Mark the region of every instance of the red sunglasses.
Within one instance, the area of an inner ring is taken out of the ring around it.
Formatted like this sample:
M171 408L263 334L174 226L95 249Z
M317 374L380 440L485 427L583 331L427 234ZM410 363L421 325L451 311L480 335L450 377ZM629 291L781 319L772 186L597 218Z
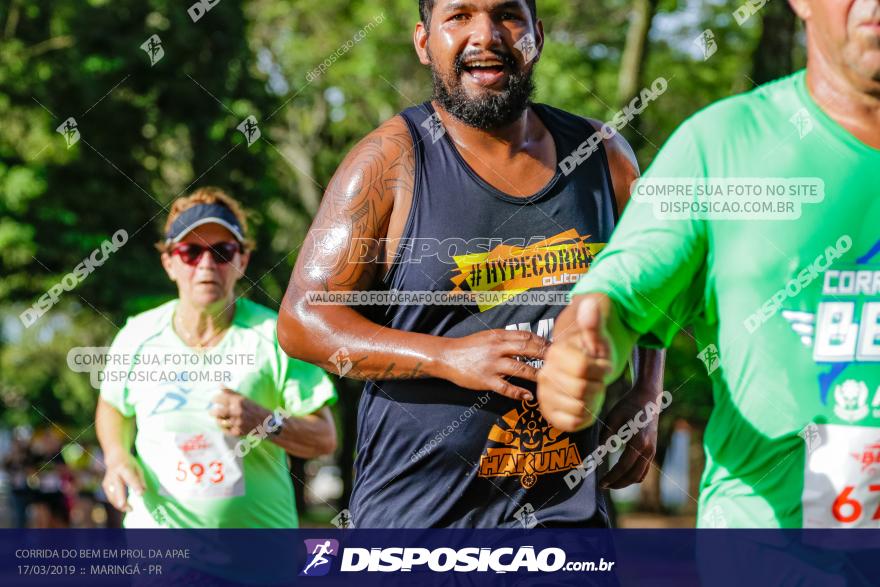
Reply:
M210 251L212 257L215 263L220 264L226 264L230 262L234 259L236 253L243 252L241 245L235 242L219 242L209 246L192 243L177 243L171 250L172 255L178 255L185 264L192 266L197 265L202 256L206 251Z

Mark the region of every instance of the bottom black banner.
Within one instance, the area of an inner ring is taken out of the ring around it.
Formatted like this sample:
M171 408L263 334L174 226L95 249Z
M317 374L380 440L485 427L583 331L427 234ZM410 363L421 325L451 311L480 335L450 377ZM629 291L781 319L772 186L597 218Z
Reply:
M880 583L880 533L873 530L656 530L535 529L531 530L331 530L0 530L0 585L352 585L451 585L699 585L817 585L874 585Z

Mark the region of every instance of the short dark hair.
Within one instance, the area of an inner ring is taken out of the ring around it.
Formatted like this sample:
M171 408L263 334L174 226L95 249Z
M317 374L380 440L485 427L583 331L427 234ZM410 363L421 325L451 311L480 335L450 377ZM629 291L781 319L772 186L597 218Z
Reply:
M420 19L426 26L430 26L431 14L436 0L419 0L419 7ZM536 0L526 0L526 3L529 9L533 21L537 21L537 15Z

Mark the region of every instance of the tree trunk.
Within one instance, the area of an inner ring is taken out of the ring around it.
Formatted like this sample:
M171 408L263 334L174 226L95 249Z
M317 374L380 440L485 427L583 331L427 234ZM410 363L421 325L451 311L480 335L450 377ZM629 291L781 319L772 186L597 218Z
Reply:
M763 9L763 30L752 60L752 80L759 85L790 74L793 68L793 50L795 41L796 25L796 18L788 3L781 1L774 1L767 4Z
M292 129L288 129L290 134L278 146L281 154L286 162L290 165L291 171L296 179L300 200L310 217L314 217L319 207L322 195L322 189L314 177L315 173L313 162L313 157L304 144L292 136Z
M285 114L284 123L270 128L269 133L278 152L289 166L292 176L295 180L300 202L310 217L314 217L320 205L324 187L316 180L315 159L320 149L322 132L328 120L328 111L326 102L322 99L316 99L312 107L305 110L290 108Z
M659 0L634 0L632 6L629 25L618 78L618 93L617 100L619 105L628 104L639 92L643 85L643 68L648 52L648 37ZM633 131L633 148L637 149L638 144L642 140L638 133L640 125L639 117L637 117L628 124Z

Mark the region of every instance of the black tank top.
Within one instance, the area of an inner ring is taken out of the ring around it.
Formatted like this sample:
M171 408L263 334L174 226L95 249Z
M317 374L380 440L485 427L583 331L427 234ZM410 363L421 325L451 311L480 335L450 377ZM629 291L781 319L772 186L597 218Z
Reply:
M564 479L596 448L597 426L570 435L551 428L538 411L537 402L520 402L492 393L463 389L444 379L368 380L359 406L356 479L350 506L354 527L514 527L562 523L603 524L607 516L592 475L570 490ZM468 165L441 126L430 101L402 112L414 142L415 182L411 208L394 261L379 286L390 290L444 292L487 290L510 292L568 291L608 240L618 215L605 151L601 148L567 175L559 169L547 185L531 197L513 197L489 185ZM563 305L519 305L503 303L492 306L418 305L367 306L363 313L375 322L398 330L458 338L486 329L520 329L548 337ZM545 105L531 105L552 135L558 161L571 153L595 131L587 120ZM534 383L512 380L534 391Z

